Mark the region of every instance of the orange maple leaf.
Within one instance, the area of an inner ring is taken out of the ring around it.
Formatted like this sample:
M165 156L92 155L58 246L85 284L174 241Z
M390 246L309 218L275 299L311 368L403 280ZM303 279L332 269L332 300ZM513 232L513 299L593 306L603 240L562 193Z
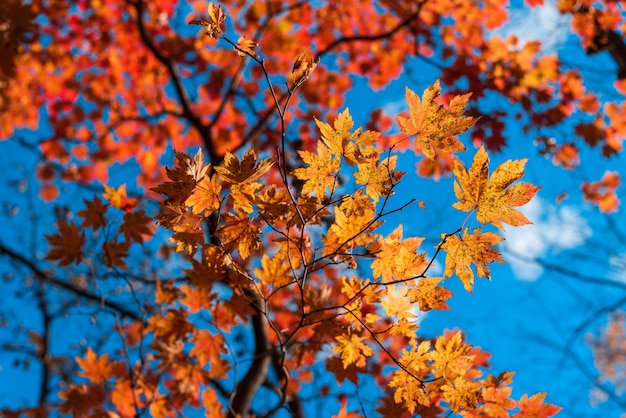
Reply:
M476 209L476 219L482 223L491 223L502 230L502 222L515 226L519 226L531 223L522 213L509 207L516 206L521 206L529 202L540 188L529 183L521 183L511 186L513 182L521 178L524 174L524 169L527 159L513 161L509 160L498 166L490 178L488 168L488 156L482 145L475 155L469 173L458 159L454 164L454 172L456 179L454 186L454 190L459 201L451 205L456 209L467 212Z
M439 103L441 89L439 79L425 90L421 102L419 96L407 87L405 96L411 113L409 117L398 116L398 122L400 123L401 131L407 134L416 136L415 145L417 151L422 153L431 160L436 157L436 148L446 153L463 152L466 148L455 136L470 129L475 123L477 119L469 116L462 116L471 94L456 96L451 100L447 109Z
M99 357L96 354L90 347L83 358L79 357L75 357L76 363L83 369L77 373L80 376L88 378L92 383L100 383L107 380L113 376L114 369L114 365L109 362L109 355L106 353Z
M59 219L58 224L60 234L48 235L46 233L45 237L54 248L48 251L46 259L51 260L59 260L59 265L62 266L68 265L74 262L78 265L82 260L84 256L82 248L86 240L84 233L80 234L78 228L73 222L68 225L65 221Z
M238 40L235 49L239 56L244 57L248 55L253 57L257 57L257 55L253 49L259 44L252 40L248 39L247 40L245 36L241 36Z
M584 182L582 186L582 190L584 194L584 199L592 202L597 205L601 211L607 213L617 211L620 201L616 194L615 190L620 184L620 175L616 172L606 171L600 181L592 182Z
M555 415L563 409L552 404L544 404L543 402L546 396L546 393L537 393L529 398L526 394L522 395L519 401L518 405L520 409L519 413L514 414L512 418L547 418Z
M116 189L110 186L104 185L105 193L103 193L103 196L111 205L113 207L124 210L126 212L130 212L136 206L137 202L137 198L131 198L127 197L126 184L122 184Z
M214 175L209 178L209 176L205 176L196 186L192 194L187 199L185 203L186 205L191 207L194 214L207 216L219 209L221 202L220 197L220 193L222 189L217 177Z
M504 239L500 236L492 232L481 233L481 228L475 228L473 233L469 233L469 226L463 233L462 238L457 235L448 236L441 247L447 253L445 263L444 277L450 277L454 272L463 283L466 290L471 293L474 281L474 274L471 268L471 264L476 264L476 272L479 277L483 277L490 278L490 270L487 264L495 261L506 263L502 258L499 251L493 247Z
M319 62L319 58L316 60L310 57L302 50L295 58L290 77L289 89L293 90L295 88L307 80L316 67Z

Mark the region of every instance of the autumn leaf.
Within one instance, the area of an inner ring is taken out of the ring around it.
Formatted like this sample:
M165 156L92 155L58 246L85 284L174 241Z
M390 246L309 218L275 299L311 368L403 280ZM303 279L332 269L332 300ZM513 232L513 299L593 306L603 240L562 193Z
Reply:
M346 368L353 364L359 367L364 367L367 361L367 357L372 356L374 353L372 348L363 343L364 338L356 334L347 335L346 334L335 337L338 344L333 347L332 352L335 354L340 354L341 356L343 367Z
M96 354L91 348L88 348L84 358L76 357L75 360L82 370L78 372L78 375L88 378L92 383L101 383L113 377L114 366L109 361L109 355L106 353L99 357Z
M358 164L359 171L354 174L356 184L360 184L365 185L366 194L375 202L378 202L379 197L386 197L390 195L393 186L395 186L406 173L398 171L395 171L397 156L395 155L380 162L372 160Z
M441 89L439 79L424 91L421 102L418 95L407 87L405 97L409 107L410 114L408 118L399 116L398 120L402 132L411 135L415 135L415 146L418 152L422 153L431 160L435 158L435 153L437 149L447 153L453 153L465 150L465 146L460 142L456 136L470 129L476 122L475 118L468 116L461 116L467 105L470 95L455 96L450 102L447 108L439 102Z
M218 180L217 176L213 175L211 177L205 176L196 186L193 192L187 199L185 203L186 205L191 207L194 214L199 215L208 216L215 211L219 209L221 202L220 197L220 193L222 189L221 185Z
M111 187L104 184L105 193L103 193L103 197L107 200L112 207L124 210L126 212L130 212L136 206L137 202L136 198L131 198L127 197L126 184L123 184L117 188Z
M97 195L92 201L84 200L86 207L87 208L77 212L77 216L83 218L82 228L88 228L90 227L95 231L106 224L106 212L108 208L108 204L104 204Z
M620 201L615 191L619 187L621 180L619 173L615 172L606 171L600 181L592 182L583 182L582 189L585 200L592 202L597 205L601 212L609 213L617 211Z
M252 183L257 181L273 166L274 161L267 159L261 160L257 165L257 159L255 150L251 149L246 152L241 161L233 154L228 151L224 157L224 162L223 166L215 167L215 171L219 174L220 178L225 182L233 184Z
M119 232L125 235L125 241L129 242L133 241L142 244L144 241L144 237L151 237L153 234L153 219L146 215L145 210L140 210L138 211L124 214L123 223L120 227Z
M497 261L502 263L506 263L502 258L499 251L493 248L504 239L500 236L492 232L481 233L481 228L475 228L471 234L468 226L463 233L462 238L457 235L445 236L445 242L441 245L441 249L447 252L445 263L444 277L451 277L454 272L463 283L465 289L471 293L473 288L474 278L474 274L470 265L475 263L477 276L490 279L490 270L488 264Z
M446 300L453 296L453 293L445 287L439 285L443 280L443 278L430 277L428 278L421 278L417 284L417 286L410 289L409 293L412 303L418 303L420 311L426 312L432 310L446 310L450 309Z
M488 177L488 157L482 145L475 155L469 173L457 159L454 164L454 172L456 179L454 186L454 190L459 201L451 205L456 209L467 212L476 209L476 219L483 224L490 223L503 230L502 222L515 226L519 226L532 223L520 212L510 208L527 204L540 188L528 183L521 183L511 186L513 182L520 179L524 174L524 169L527 159L513 161L509 160L497 167L490 177Z
M295 169L293 173L297 179L305 181L302 190L303 193L309 195L314 192L320 201L324 199L327 189L332 194L335 190L340 163L340 159L333 156L329 149L322 141L318 141L317 146L317 155L308 151L299 150L298 153L302 159L308 166Z
M130 247L130 241L118 243L117 238L113 241L105 241L102 246L103 251L104 255L104 259L106 266L110 269L116 267L123 269L127 268L126 264L124 260L129 255L128 251Z
M59 259L59 265L63 266L73 263L80 264L84 256L82 248L87 240L84 233L80 234L77 226L72 222L68 225L64 220L58 220L59 234L51 235L45 235L45 237L53 248L49 250L46 259L55 261Z
M289 88L293 90L293 89L301 84L309 78L311 74L315 69L319 62L319 58L315 60L307 55L303 50L295 58L290 77L290 81Z
M530 397L525 394L521 397L518 403L520 410L518 413L514 414L512 418L547 418L555 415L563 409L552 404L543 404L547 393L538 393Z
M264 285L270 285L276 287L280 287L294 281L293 272L293 268L297 266L290 266L290 262L282 257L278 256L269 257L268 255L264 254L261 259L261 267L254 270L255 274Z
M214 3L210 2L208 6L208 12L210 20L200 19L202 20L193 20L189 22L189 24L200 25L204 26L205 34L212 38L217 39L223 32L222 27L224 23L226 17L222 10L221 5L216 7Z
M240 57L244 57L248 55L256 58L257 56L253 49L259 44L252 40L248 39L247 40L245 36L241 36L238 40L235 49Z
M216 232L216 236L220 238L226 252L231 252L238 248L240 256L244 259L247 259L253 251L257 251L260 247L261 243L259 236L259 227L257 223L246 215L241 216L237 216L230 214L223 215L224 222L220 226Z
M199 148L195 155L193 159L189 158L185 153L176 152L177 159L179 162L179 164L184 161L186 162L187 166L186 174L190 175L196 182L200 182L205 176L211 168L211 164L206 164L204 161L204 154L201 148Z
M409 289L408 286L401 284L397 284L393 285L389 285L385 287L385 297L381 300L381 305L388 316L409 319L413 319L416 317L412 312L413 306L407 293Z

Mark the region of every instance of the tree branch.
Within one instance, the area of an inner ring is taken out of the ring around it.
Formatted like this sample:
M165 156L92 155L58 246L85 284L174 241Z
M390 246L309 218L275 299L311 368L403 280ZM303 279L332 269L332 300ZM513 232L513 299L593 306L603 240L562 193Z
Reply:
M115 302L109 301L104 297L90 292L72 284L59 279L49 274L42 270L33 262L20 254L0 243L0 253L10 257L29 269L34 275L36 279L42 283L50 283L81 298L94 302L119 313L123 317L129 318L138 321L142 320L140 315L130 310Z

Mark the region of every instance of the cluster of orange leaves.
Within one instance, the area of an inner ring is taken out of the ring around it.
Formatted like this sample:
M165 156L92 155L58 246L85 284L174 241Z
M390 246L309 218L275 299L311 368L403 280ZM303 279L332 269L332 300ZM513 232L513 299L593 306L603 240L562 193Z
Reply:
M143 337L151 336L149 362L131 366L90 351L77 360L87 383L72 384L59 395L65 400L60 410L80 416L109 410L109 415L127 417L148 406L153 417L173 416L182 406L204 407L206 416L222 416L224 403L210 382L228 379L233 367L223 337L237 324L247 323L249 314L267 317L271 343L284 354L283 365L289 372L284 391L294 394L311 379L317 356L324 346L331 345L334 355L323 361L340 385L346 378L356 384L359 373L372 375L389 388L377 411L387 416L438 415L447 410L469 417L549 417L561 409L543 402L545 394L511 399L512 372L486 376L487 354L467 344L458 330L431 340L418 336L415 310L448 309L446 300L453 295L444 285L444 279L456 275L471 293L475 275L490 278L489 263L504 262L496 246L503 238L496 233L468 227L443 236L432 257L420 247L423 237L403 237L401 225L388 235L376 232L389 214L410 208L388 209L394 190L405 174L396 169L398 155L379 147L381 133L356 127L347 108L330 124L315 120L321 134L315 152L299 151L302 165L290 170L272 158L260 159L251 148L241 158L227 152L221 166L206 164L201 149L193 157L177 151L175 168L166 170L168 179L152 190L165 196L156 219L189 264L186 285L159 284L154 301L161 306L142 327L134 323L123 331L127 347L136 346ZM487 152L481 146L468 169L457 157L453 158L455 209L475 215L480 224L521 226L530 223L515 207L526 204L539 188L527 183L512 184L521 178L526 160L508 161L489 173ZM408 117L398 118L405 139L414 141L416 152L432 160L439 154L452 155L466 149L457 136L469 130L476 120L463 114L469 95L455 96L447 103L441 101L439 82L425 89L422 98L407 88ZM80 215L84 220L81 227L96 230L106 223L108 205L126 213L116 236L125 236L124 242L105 242L103 249L109 267L124 269L130 244L143 245L143 236L150 234L148 217L126 197L124 189L107 188L105 205L96 197ZM83 262L84 233L79 235L77 225L59 222L59 234L47 236L52 247L47 258L66 264ZM221 9L209 7L210 20L204 24L210 36L221 36ZM446 252L444 277L430 277L428 271L438 253ZM214 319L209 328L199 328L192 317L199 312ZM305 61L311 70L315 62L296 58L292 78L305 78L297 73ZM352 178L356 191L345 193L339 178ZM338 416L358 416L343 407ZM369 263L372 278L361 277ZM230 287L231 296L225 296L220 286ZM239 45L236 50L257 57Z

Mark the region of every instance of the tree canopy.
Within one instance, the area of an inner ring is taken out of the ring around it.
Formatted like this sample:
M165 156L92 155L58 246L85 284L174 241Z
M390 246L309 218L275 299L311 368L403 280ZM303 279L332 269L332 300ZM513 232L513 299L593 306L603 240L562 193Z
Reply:
M19 229L0 238L0 253L10 264L4 275L19 289L14 297L35 301L40 324L31 328L18 313L8 319L18 336L2 350L19 354L22 367L38 362L38 393L30 405L10 405L1 411L9 416L186 416L191 411L209 416L306 416L321 397L329 402L323 414L339 416L383 416L550 417L561 411L538 386L535 393L514 393L514 372L488 369L490 354L476 346L459 329L428 336L420 329L419 313L448 310L456 279L471 294L477 280L491 279L493 263L507 263L500 246L506 231L533 223L522 210L543 186L523 179L529 158L548 157L558 168L579 173L582 154L613 162L623 150L626 49L623 40L622 2L558 1L556 8L568 21L581 57L604 54L611 64L612 83L599 92L580 69L543 48L540 41L500 35L509 20L510 4L500 1L387 0L378 2L226 1L220 3L130 0L6 1L0 8L0 138L35 156L27 178L38 197L28 208L35 237L26 245ZM580 196L606 214L619 210L620 172L606 169L600 177L579 179ZM608 353L623 341L623 317L615 312L605 331L591 341L598 370L618 388L615 372L624 358ZM431 226L431 236L414 235L412 226L420 223L420 213L437 212L419 193L399 192L401 186L425 181L437 190L436 202L453 207L460 216ZM370 100L398 79L414 81L405 87L403 109L398 111ZM513 141L533 142L538 153L520 158L505 157ZM47 223L34 213L52 207L54 222ZM58 335L80 323L68 342ZM542 7L543 1L527 0L524 7ZM354 400L348 384L361 388ZM402 171L416 161L416 171ZM82 333L86 317L92 328ZM428 81L418 74L428 68Z

